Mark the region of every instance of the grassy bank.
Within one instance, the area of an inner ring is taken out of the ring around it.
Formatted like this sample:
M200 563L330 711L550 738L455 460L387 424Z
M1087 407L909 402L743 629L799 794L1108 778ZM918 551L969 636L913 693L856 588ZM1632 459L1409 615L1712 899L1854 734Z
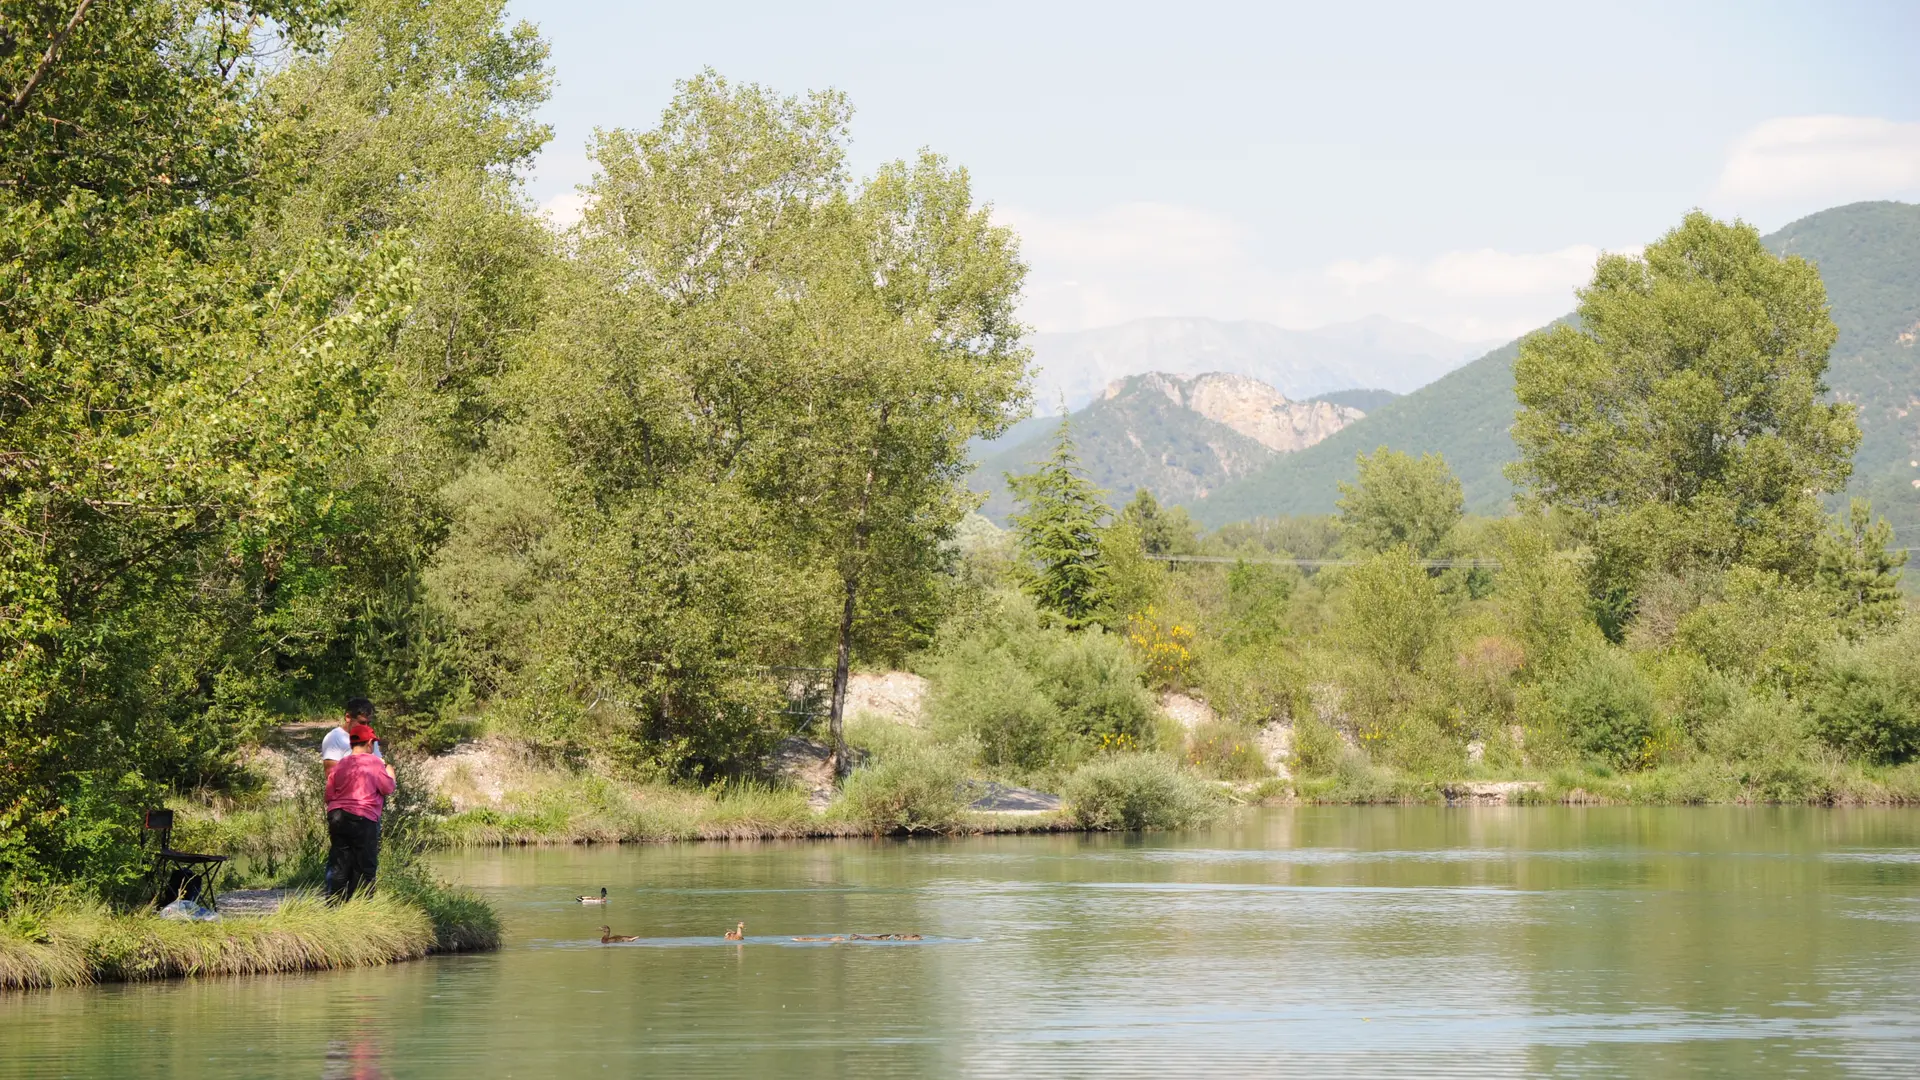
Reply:
M492 911L470 894L430 884L406 882L334 908L303 892L292 895L271 914L231 916L208 922L167 920L150 913L117 913L102 905L68 903L16 908L0 923L0 989L10 990L211 975L259 974L375 966L421 957L434 952L494 948L500 933Z

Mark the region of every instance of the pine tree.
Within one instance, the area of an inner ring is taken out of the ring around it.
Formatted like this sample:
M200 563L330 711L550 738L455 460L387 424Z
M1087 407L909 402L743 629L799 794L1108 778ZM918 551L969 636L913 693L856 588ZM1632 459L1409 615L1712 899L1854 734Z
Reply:
M1024 511L1012 517L1019 549L1029 569L1025 587L1044 609L1057 615L1069 629L1080 629L1093 622L1106 592L1108 569L1101 556L1102 521L1109 513L1101 490L1094 487L1081 471L1068 420L1064 415L1055 435L1052 452L1034 473L1006 478Z
M1817 579L1833 596L1849 637L1882 629L1899 620L1902 609L1899 582L1900 571L1907 561L1907 553L1890 550L1894 531L1884 519L1874 521L1870 502L1863 499L1853 499L1846 520L1835 522L1820 542Z

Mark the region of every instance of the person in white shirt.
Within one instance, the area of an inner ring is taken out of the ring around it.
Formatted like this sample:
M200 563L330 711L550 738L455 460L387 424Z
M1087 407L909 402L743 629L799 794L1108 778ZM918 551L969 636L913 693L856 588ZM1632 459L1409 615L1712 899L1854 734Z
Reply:
M351 725L360 724L372 725L374 710L373 704L367 698L357 697L346 702L343 720L323 737L321 748L324 776L330 777L337 763L351 753L351 744L348 729ZM374 742L372 752L377 757L383 757L379 743Z

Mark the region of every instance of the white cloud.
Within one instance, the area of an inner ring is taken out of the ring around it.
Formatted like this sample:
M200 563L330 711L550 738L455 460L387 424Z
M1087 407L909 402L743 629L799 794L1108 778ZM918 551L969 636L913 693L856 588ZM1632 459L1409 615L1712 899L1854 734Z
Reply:
M589 197L580 191L570 191L555 196L540 205L539 209L555 227L564 229L576 223L581 219Z
M1133 202L1079 217L1057 217L1014 209L1001 211L1002 219L1021 235L1023 252L1031 267L1023 317L1040 330L1075 330L1149 316L1184 315L1259 319L1294 328L1307 328L1379 314L1420 325L1463 341L1478 342L1515 337L1571 310L1574 289L1588 281L1600 248L1583 244L1549 252L1456 251L1423 258L1384 254L1340 260L1310 271L1275 271L1252 252L1243 229L1230 219L1192 207Z
M1770 119L1758 125L1733 143L1712 195L1716 209L1755 218L1804 213L1852 201L1920 197L1920 124L1867 117L1817 115Z

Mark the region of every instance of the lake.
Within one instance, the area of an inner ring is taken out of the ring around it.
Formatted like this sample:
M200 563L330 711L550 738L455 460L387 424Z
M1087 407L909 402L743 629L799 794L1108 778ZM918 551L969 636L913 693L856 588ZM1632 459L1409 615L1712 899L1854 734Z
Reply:
M1516 1076L1920 1076L1920 811L1759 808L1305 808L1251 811L1216 829L1150 836L1071 835L912 841L754 842L473 852L444 856L441 872L478 889L500 908L508 940L502 952L351 972L106 987L0 996L0 1077L410 1077L741 1076ZM920 942L796 944L792 935L919 933ZM605 885L614 901L602 909L569 899ZM642 941L603 947L601 923ZM741 919L745 943L720 940Z

